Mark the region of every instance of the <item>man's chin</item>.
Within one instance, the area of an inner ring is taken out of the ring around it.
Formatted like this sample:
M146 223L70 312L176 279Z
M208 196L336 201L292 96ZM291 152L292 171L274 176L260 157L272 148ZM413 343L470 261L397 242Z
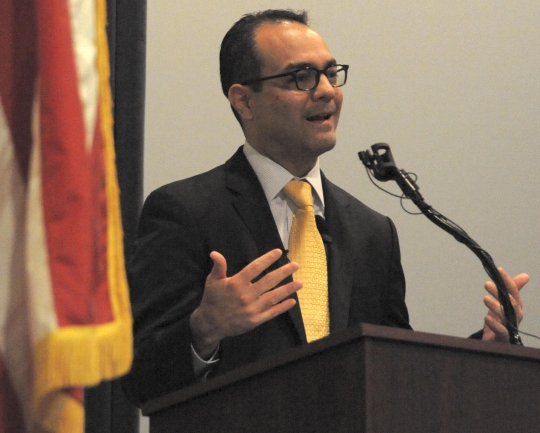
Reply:
M333 136L319 137L315 140L315 146L319 152L319 156L320 155L327 152L331 150L335 147L336 143L336 139L335 135L331 135Z
M335 147L335 143L334 145L328 143L323 145L321 144L316 145L318 146L312 146L311 149L311 156L315 158L317 158L330 151Z

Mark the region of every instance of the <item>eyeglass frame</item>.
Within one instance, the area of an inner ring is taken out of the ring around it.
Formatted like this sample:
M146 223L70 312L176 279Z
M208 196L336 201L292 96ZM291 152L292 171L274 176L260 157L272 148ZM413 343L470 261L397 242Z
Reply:
M329 66L322 70L309 66L301 68L288 72L260 78L248 80L239 84L244 85L250 85L267 80L289 76L293 76L295 80L295 84L298 90L308 92L313 90L317 88L320 82L320 78L323 73L328 79L327 71L331 68L339 67L338 71L339 73L342 69L345 73L345 77L343 83L338 85L331 85L335 88L341 87L347 83L349 65L341 64L334 64ZM315 80L315 86L309 89L300 89L297 78L297 74L306 70L315 70L317 73Z

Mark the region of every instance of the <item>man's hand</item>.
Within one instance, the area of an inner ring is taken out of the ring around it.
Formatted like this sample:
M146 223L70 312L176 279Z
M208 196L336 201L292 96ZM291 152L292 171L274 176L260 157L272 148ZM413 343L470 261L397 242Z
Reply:
M282 256L281 249L275 249L256 259L232 277L226 277L227 265L226 259L220 253L213 251L210 256L214 262L213 268L207 278L204 292L201 303L197 309L191 314L190 321L194 348L201 357L205 358L212 354L222 339L226 337L238 335L249 331L263 323L287 311L297 303L294 299L286 299L302 287L302 282L292 282L274 289L283 280L294 273L299 267L297 263L292 262L282 266L266 275L255 283L251 282Z
M498 295L496 286L493 282L489 281L485 283L485 288L491 296L487 295L484 298L484 302L489 310L485 318L485 321L482 340L486 340L504 342L509 342L509 333L505 326L505 319L501 309L501 305L498 299ZM507 288L510 299L515 311L518 325L523 320L523 303L520 296L520 291L529 280L529 275L522 273L512 278L500 267L499 271Z

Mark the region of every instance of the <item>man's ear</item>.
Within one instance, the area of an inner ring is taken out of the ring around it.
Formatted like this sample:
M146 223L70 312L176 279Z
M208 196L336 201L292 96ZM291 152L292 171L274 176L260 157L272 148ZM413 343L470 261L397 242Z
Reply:
M228 98L232 107L233 107L241 118L246 120L252 118L251 106L250 106L252 90L245 86L238 84L233 84L229 89L228 94Z

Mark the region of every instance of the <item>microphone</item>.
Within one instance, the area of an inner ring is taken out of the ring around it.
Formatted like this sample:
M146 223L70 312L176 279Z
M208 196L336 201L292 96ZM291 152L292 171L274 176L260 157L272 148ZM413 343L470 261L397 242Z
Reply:
M377 180L385 182L389 180L393 180L397 182L400 188L406 196L413 200L418 200L423 203L423 198L419 191L419 188L406 171L398 169L394 161L389 145L385 143L378 143L371 146L373 151L373 155L367 150L358 153L359 157L364 165L372 174Z
M329 234L327 221L321 216L316 214L315 219L317 228L322 238L324 243L332 243L332 238Z
M371 146L373 154L368 150L358 153L360 159L366 168L377 180L382 181L395 180L405 196L412 200L422 213L435 224L450 234L459 242L464 244L480 259L486 272L496 285L500 304L503 310L511 344L523 345L519 335L516 314L509 297L507 288L491 256L476 243L463 229L427 204L419 192L419 188L406 171L398 169L394 161L388 143L378 143Z

